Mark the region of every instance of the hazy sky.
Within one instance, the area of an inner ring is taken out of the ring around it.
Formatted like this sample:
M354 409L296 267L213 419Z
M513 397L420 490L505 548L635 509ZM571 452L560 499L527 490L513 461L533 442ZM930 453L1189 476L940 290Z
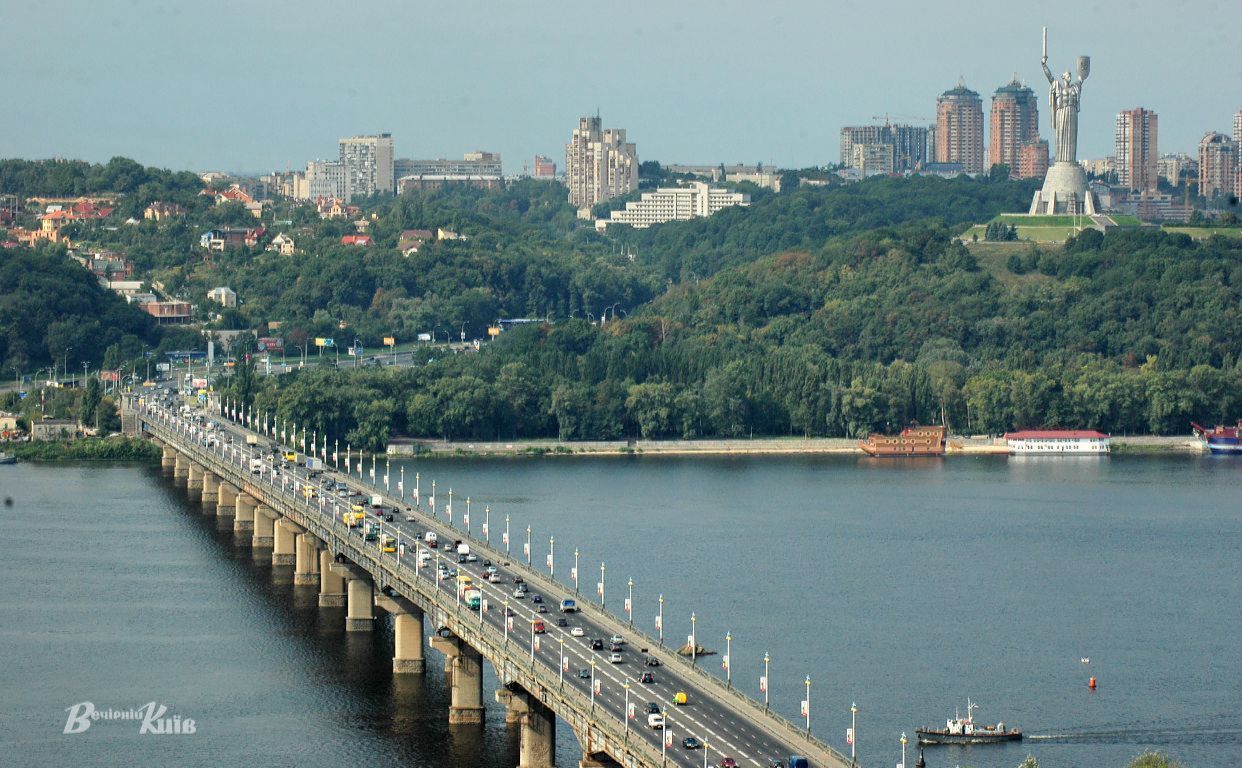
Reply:
M254 171L302 167L311 158L336 156L339 136L391 131L400 157L455 157L475 148L502 152L507 173L519 171L539 152L563 164L563 147L579 116L600 110L605 126L626 128L642 159L687 163L760 162L799 167L838 161L838 129L886 112L906 122L931 122L937 95L962 78L985 99L1016 72L1040 94L1041 135L1051 137L1039 60L1041 25L1050 26L1050 64L1056 72L1071 69L1077 54L1093 56L1080 123L1080 158L1112 154L1114 116L1120 109L1142 105L1159 113L1159 150L1193 152L1205 130L1231 131L1232 115L1242 107L1242 42L1238 39L1239 0L1045 0L1040 3L886 0L544 2L507 0L381 3L370 0L202 1L0 0L0 67L7 89L0 115L0 156L38 158L60 156L102 161L119 154L162 167Z

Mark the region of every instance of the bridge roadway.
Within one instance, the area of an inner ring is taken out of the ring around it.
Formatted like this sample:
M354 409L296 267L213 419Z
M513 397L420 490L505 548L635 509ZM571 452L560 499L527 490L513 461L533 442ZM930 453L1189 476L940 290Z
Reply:
M431 646L450 652L445 671L453 671L453 642L462 642L491 662L506 690L497 693L497 700L507 699L512 713L544 707L570 724L583 746L583 765L606 764L609 758L622 765L714 765L727 755L743 766L767 767L770 760L805 755L813 766L849 766L846 758L679 655L563 585L429 511L409 506L347 474L329 469L312 480L303 467L281 466L268 448L276 442L216 413L197 412L188 418L158 404L131 402L146 432L225 483L231 483L316 537L340 564L331 570L364 571L380 591L374 602L396 612L425 610L438 635ZM383 495L384 509L396 511L391 522L373 514L367 503L367 519L398 540L398 552L382 553L378 541L364 541L362 526L351 529L343 519L352 502L324 486L329 479L362 495ZM486 611L470 611L462 602L456 578L440 576L437 566L441 563L471 577L482 593ZM443 548L463 539L480 559L463 564ZM647 702L656 702L666 715L665 732L647 727ZM622 664L609 663L608 643L613 634L625 637ZM564 616L570 626L558 627L559 601L574 598L580 610ZM206 446L207 431L196 423L202 415L218 423L216 444ZM420 559L424 532L435 531L442 545ZM349 616L371 617L370 606L354 607L355 580L349 585ZM685 750L681 739L694 735L707 746L703 750ZM499 570L500 583L490 583L484 577L485 560ZM516 598L515 578L526 581L532 596ZM688 703L679 707L672 702L677 691L687 692ZM530 597L541 595L548 612L540 614ZM534 635L534 621L544 620L547 634ZM642 672L652 672L654 683L639 683ZM591 639L603 640L604 650L591 650ZM254 457L263 461L262 471L251 472ZM246 445L246 434L257 434L258 445ZM582 637L572 636L573 627L582 627ZM627 704L633 706L633 718L626 718ZM659 666L646 666L648 658L658 660Z

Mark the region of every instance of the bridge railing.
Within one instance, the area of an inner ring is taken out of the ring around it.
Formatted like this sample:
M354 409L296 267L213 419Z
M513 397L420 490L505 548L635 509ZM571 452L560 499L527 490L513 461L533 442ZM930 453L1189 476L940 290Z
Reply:
M438 588L430 571L425 577L398 558L389 557L351 536L348 528L337 530L338 521L314 505L307 507L290 487L266 484L249 473L248 469L209 449L165 425L149 421L154 433L237 487L259 494L265 503L332 546L333 550L372 574L379 588L390 587L446 621L444 626L491 661L503 683L515 683L545 703L579 732L585 732L593 748L608 752L622 764L633 767L662 765L662 752L636 734L631 737L627 729L616 724L603 708L594 706L591 696L572 685L564 686L559 673L529 657L526 651L494 638L497 629L479 621L478 615Z

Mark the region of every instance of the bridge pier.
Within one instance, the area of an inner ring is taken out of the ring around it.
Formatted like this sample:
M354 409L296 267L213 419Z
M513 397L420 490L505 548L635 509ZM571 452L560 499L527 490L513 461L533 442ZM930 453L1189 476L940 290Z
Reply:
M345 579L333 571L333 555L327 548L318 551L319 563L320 586L319 607L341 607L346 605Z
M162 445L161 468L161 473L166 476L171 476L174 474L177 456L177 451L173 448L167 445Z
M496 700L507 705L506 722L517 722L520 727L519 768L554 768L555 752L555 714L534 696L522 689L514 690L503 688L496 692Z
M273 527L274 533L272 560L272 565L293 565L296 561L295 543L297 534L303 532L302 528L285 517L279 517L274 523Z
M178 486L185 486L187 481L190 469L190 463L188 459L178 451L174 463L173 475L174 484Z
M187 475L186 484L187 492L192 499L201 500L204 483L204 470L196 464L190 461Z
M404 597L377 594L375 598L376 605L394 616L394 647L393 670L394 674L421 674L425 672L425 660L423 648L424 638L424 611Z
M202 494L201 499L204 506L212 506L216 507L217 515L219 515L219 509L218 504L220 480L217 475L209 470L205 470L202 474Z
M373 587L371 581L365 578L349 578L347 586L346 632L356 632L371 631L374 626L373 595Z
M225 516L235 514L237 506L237 500L239 493L238 489L226 481L219 481L218 485L217 494L216 510L217 516ZM253 506L250 510L251 517L253 514Z
M253 509L253 526L252 547L270 547L274 545L274 524L276 513L269 508L258 503L246 494L238 496L238 507L242 507L243 499L249 499L248 503Z
M579 768L610 768L621 765L605 750L605 746L601 741L592 731L589 724L585 732L577 728L573 729L582 748L582 757L579 763Z
M480 653L459 638L450 634L446 637L438 633L432 639L432 647L442 652L450 659L451 665L450 675L451 701L449 716L449 725L482 723L484 717L483 694L482 657Z
M311 585L318 584L320 580L320 564L317 546L320 541L312 534L305 532L297 535L295 542L295 560L294 585Z

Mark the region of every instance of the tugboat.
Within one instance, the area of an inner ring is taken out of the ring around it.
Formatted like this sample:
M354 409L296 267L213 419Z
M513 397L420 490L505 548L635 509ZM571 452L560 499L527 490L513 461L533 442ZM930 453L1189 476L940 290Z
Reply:
M1238 420L1237 426L1228 427L1219 425L1211 429L1206 428L1194 422L1190 422L1194 432L1211 453L1218 454L1242 455L1242 420Z
M1003 722L993 725L981 725L974 723L972 713L979 706L968 699L967 718L960 718L960 712L955 712L955 717L946 721L946 726L943 730L926 727L916 729L918 745L979 744L1020 741L1023 737L1021 729L1013 728L1007 730Z

